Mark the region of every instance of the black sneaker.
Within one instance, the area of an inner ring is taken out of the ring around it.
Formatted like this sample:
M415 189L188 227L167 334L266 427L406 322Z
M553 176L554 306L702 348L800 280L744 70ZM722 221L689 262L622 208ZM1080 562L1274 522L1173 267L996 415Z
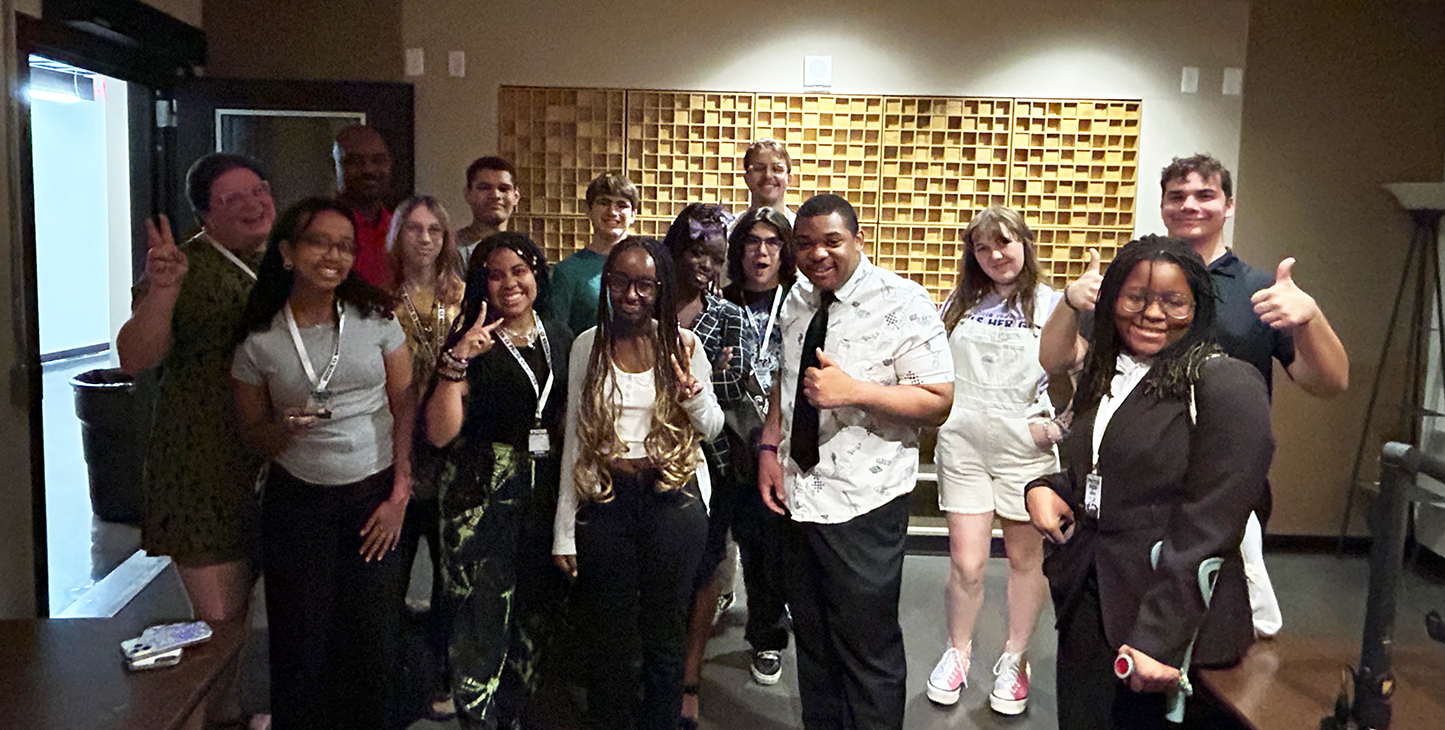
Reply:
M751 662L750 669L753 678L760 685L768 686L776 684L780 679L782 671L782 652L772 650L755 651Z

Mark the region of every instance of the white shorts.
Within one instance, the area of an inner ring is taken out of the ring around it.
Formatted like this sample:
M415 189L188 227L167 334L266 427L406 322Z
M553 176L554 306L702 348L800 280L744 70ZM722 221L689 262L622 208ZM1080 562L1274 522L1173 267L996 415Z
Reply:
M1000 517L1017 521L1029 521L1024 499L1024 487L1032 480L1058 471L1058 458L1054 450L1042 452L1035 446L1028 430L1028 418L992 415L955 407L947 422L940 429L935 455L938 477L939 507L946 512L968 514L997 513Z

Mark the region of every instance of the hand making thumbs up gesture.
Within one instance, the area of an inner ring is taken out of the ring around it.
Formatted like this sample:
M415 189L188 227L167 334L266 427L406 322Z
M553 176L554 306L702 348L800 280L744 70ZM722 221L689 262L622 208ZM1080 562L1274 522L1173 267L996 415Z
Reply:
M1084 273L1077 279L1067 285L1064 291L1064 300L1067 305L1078 311L1093 311L1102 281L1101 268L1101 259L1098 250L1090 248L1087 252L1089 260Z
M145 223L148 249L145 266L145 275L153 289L168 289L178 287L188 270L187 258L176 245L166 215L159 215L160 224L159 228L148 218Z
M828 409L851 406L855 401L854 392L857 381L853 378L819 347L817 351L819 366L809 368L803 373L802 384L804 395L812 405L820 409Z
M1274 284L1255 293L1251 298L1255 312L1264 323L1276 329L1293 329L1309 322L1321 313L1316 300L1296 285L1292 277L1292 268L1296 261L1292 256L1280 261Z

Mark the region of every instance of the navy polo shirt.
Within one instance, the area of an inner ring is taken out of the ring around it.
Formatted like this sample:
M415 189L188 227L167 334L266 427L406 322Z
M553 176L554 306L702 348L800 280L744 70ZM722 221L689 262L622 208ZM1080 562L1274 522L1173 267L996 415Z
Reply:
M1273 277L1243 262L1232 251L1228 251L1206 267L1211 275L1217 299L1214 338L1226 354L1251 364L1262 374L1272 396L1273 359L1278 359L1285 368L1294 361L1295 352L1292 336L1287 332L1275 329L1262 322L1254 310L1251 298L1255 292L1273 285ZM1078 330L1088 339L1092 336L1093 315L1093 311L1081 313Z
M1272 360L1276 359L1286 368L1294 361L1295 349L1291 333L1273 328L1262 322L1254 310L1251 298L1254 293L1273 285L1274 277L1243 262L1231 251L1227 251L1208 266L1215 287L1217 303L1214 332L1216 340L1226 354L1255 366L1262 374L1272 395Z

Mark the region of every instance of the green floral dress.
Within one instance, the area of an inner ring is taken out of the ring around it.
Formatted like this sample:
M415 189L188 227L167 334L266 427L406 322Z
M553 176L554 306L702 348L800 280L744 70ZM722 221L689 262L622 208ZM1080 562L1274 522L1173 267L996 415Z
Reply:
M443 449L438 478L446 610L451 618L448 655L458 719L462 727L512 727L538 683L537 669L558 627L565 581L551 559L552 526L559 480L562 415L566 400L566 369L571 337L561 325L547 327L555 380L542 419L554 446L550 455L533 459L526 446L538 398L520 365L500 342L473 361L468 371L469 391L461 433ZM535 374L547 372L539 343L518 350Z
M202 233L180 246L189 264L172 315L172 344L161 368L143 480L146 508L141 547L152 555L169 555L179 561L214 562L253 559L258 505L254 487L261 460L244 445L237 430L230 373L234 349L235 328L254 280L210 245ZM240 257L255 272L259 263L259 253Z

